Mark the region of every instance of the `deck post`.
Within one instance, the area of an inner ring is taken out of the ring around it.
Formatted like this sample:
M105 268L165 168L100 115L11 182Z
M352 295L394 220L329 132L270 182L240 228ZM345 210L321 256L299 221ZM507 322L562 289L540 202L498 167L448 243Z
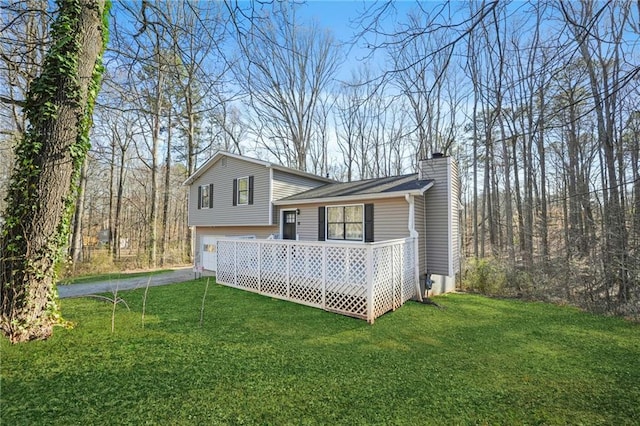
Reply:
M292 246L291 244L290 246L288 242L285 243L286 251L286 274L285 278L286 282L286 295L287 299L290 299L290 286L291 256Z
M414 261L414 285L416 289L417 297L420 302L422 302L422 295L420 291L420 286L419 277L420 269L419 246L419 242L417 237L413 237Z
M396 297L396 270L397 268L395 262L395 253L397 246L392 244L391 249L391 278L392 300L392 309L394 312L398 304Z
M258 242L258 292L261 292L261 286L262 266L262 252L263 244L260 242Z
M327 246L323 244L322 247L322 265L321 267L322 271L321 275L322 283L322 308L326 310L326 299L327 277Z
M373 252L373 247L370 243L367 247L367 264L366 271L367 293L367 320L370 324L374 324L374 279Z
M238 274L238 268L237 261L238 263L237 256L237 241L234 241L234 285L237 286L238 284L238 278L237 280Z

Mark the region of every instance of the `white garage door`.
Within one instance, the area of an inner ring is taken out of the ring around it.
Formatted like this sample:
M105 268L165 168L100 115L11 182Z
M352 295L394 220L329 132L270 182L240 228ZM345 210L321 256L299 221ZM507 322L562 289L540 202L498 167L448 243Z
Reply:
M219 237L215 236L204 236L202 239L202 265L205 270L214 271L214 273L217 269L217 243Z

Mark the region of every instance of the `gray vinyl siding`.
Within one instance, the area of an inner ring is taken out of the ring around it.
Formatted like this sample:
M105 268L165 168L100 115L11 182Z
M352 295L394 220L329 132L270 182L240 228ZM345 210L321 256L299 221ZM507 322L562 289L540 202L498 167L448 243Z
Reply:
M457 168L450 157L426 160L422 164L423 178L435 180L434 186L425 192L426 214L425 236L426 242L426 258L429 271L434 274L453 276L459 269L458 238L458 187Z
M269 225L270 187L270 175L268 167L230 157L223 157L217 161L201 176L190 185L189 194L189 216L188 220L189 226L208 226ZM254 176L254 190L253 205L243 205L233 206L233 179ZM209 184L214 184L213 199L213 209L206 208L198 209L198 186Z
M306 204L298 206L281 207L281 209L300 208L300 214L298 217L299 224L297 229L300 240L317 241L318 235L318 207L323 206L341 205L366 204L374 204L374 240L376 242L401 238L405 238L409 236L408 223L408 212L409 206L404 197L398 198L362 200L355 202L344 201L340 202Z
M451 230L452 252L452 272L457 274L460 270L460 254L461 250L460 231L460 181L458 173L458 166L456 162L452 160L451 165L451 174L450 178L451 186Z
M297 175L274 169L273 171L272 194L272 200L279 200L308 190L326 184L325 182L312 179L312 178ZM280 220L280 215L276 206L273 206L274 215L273 216L273 223L278 224Z

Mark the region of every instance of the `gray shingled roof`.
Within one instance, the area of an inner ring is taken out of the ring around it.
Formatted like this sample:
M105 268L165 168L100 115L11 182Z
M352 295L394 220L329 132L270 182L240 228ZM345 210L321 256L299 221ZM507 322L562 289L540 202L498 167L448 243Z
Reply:
M374 198L376 194L390 193L395 192L403 193L422 190L434 182L433 180L418 180L418 174L412 174L408 175L396 176L348 182L330 183L304 192L280 199L279 201L298 201L314 199L320 199L336 197L346 197L370 195Z

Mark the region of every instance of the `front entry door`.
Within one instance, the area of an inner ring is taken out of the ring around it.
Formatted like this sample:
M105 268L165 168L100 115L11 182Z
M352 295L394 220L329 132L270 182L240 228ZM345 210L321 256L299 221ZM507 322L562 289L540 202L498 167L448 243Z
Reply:
M296 240L297 228L296 230L297 215L295 210L290 211L283 211L283 223L282 238L290 240Z

